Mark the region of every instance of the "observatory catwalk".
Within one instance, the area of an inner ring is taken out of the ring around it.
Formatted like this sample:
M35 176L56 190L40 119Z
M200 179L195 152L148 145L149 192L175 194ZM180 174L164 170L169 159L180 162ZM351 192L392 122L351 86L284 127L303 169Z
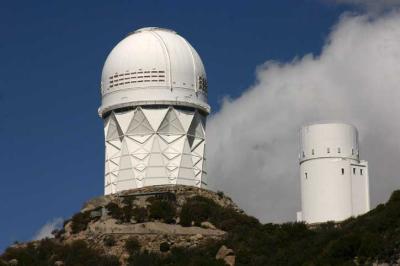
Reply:
M144 28L131 33L112 50L107 59L103 68L101 84L102 103L98 113L104 120L105 148L105 194L110 194L125 190L156 185L184 185L200 187L207 187L204 154L206 140L205 133L206 118L210 111L207 101L207 80L203 63L194 48L182 37L172 30L157 28Z
M297 220L309 223L319 223L329 221L341 221L353 216L357 216L370 211L368 162L359 159L359 154L358 131L354 126L341 123L327 123L325 124L316 124L305 126L300 130L300 152L299 156L300 166L301 198L302 211L297 213Z

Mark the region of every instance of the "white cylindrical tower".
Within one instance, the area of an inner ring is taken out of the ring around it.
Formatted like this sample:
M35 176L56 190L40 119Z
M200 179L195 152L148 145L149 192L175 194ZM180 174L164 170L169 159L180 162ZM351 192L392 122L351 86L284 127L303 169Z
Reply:
M207 83L206 74L200 57L191 45L182 37L172 30L151 27L140 29L130 34L111 51L104 65L101 84L102 104L98 114L104 119L105 145L105 195L124 190L155 185L170 185L179 184L206 188L206 172L204 168L205 130L206 117L211 110L207 102Z
M368 170L367 162L359 160L358 132L354 126L341 123L329 123L325 124L316 124L305 126L301 129L300 136L300 152L299 156L300 162L301 193L302 197L302 210L298 215L298 220L310 223L317 223L329 221L340 221L364 213L369 210L369 193Z

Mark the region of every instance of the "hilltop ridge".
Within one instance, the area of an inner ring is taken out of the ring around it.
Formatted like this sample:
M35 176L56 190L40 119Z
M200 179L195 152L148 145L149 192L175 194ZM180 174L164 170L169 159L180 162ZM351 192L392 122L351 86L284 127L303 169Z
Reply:
M158 187L127 191L121 194L100 197L87 201L81 211L65 222L62 229L54 233L55 238L14 245L8 248L0 257L0 266L9 265L86 265L209 265L391 265L400 265L400 191L394 191L388 203L379 205L367 214L338 223L331 222L310 226L303 223L261 224L256 218L248 216L228 197L221 192L217 193L192 187L179 186L175 187Z

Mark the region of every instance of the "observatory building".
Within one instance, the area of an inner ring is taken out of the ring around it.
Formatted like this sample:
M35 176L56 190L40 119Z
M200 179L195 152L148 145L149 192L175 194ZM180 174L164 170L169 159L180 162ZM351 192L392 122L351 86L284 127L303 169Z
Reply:
M300 130L300 152L299 156L300 164L301 194L302 210L297 213L297 220L312 224L330 221L341 221L353 216L357 216L370 210L368 166L367 162L359 159L359 152L358 133L356 128L351 125L339 123L328 123L326 124L316 124L305 126Z
M207 81L204 66L198 54L188 42L174 31L160 28L142 28L130 34L115 46L107 58L103 69L101 84L102 103L98 113L104 119L105 145L105 194L111 194L124 190L157 185L173 185L177 184L200 187L207 187L204 156L205 142L205 129L206 117L211 110L207 102Z

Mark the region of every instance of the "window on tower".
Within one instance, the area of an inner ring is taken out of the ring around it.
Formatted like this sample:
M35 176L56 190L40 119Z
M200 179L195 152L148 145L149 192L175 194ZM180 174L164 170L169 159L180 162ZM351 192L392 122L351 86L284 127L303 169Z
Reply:
M353 173L355 176L356 172L356 168L353 168Z
M363 169L360 169L360 175L363 175Z
M344 175L344 168L342 168L341 171L342 175Z

